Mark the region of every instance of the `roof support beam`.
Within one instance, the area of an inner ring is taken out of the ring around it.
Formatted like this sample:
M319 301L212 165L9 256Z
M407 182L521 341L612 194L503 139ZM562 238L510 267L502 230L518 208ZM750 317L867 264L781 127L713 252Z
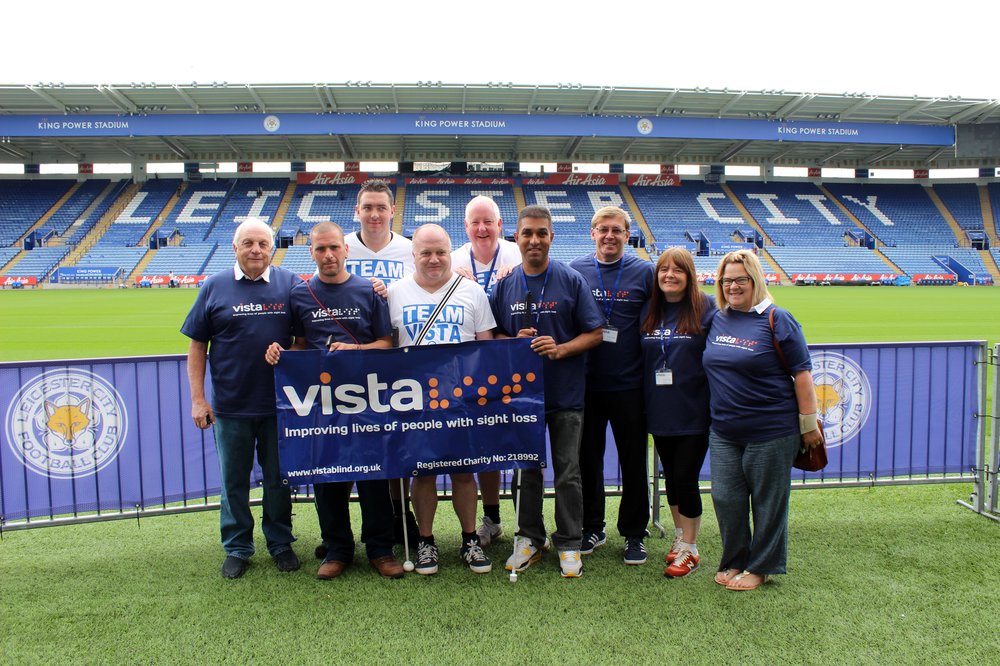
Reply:
M246 88L255 102L259 108L263 113L267 113L267 108L264 102L257 92L250 84L246 84Z
M873 165L888 158L902 150L904 146L900 145L898 146L891 146L868 157L863 160L866 164Z
M582 137L574 137L567 142L563 148L563 152L567 157L571 158L575 154L579 147L582 141Z
M116 141L112 144L116 149L131 159L136 159L136 154L122 146L120 141Z
M858 111L877 98L873 96L868 96L855 103L839 114L841 120L844 120Z
M528 112L529 116L532 113L539 88L536 84L533 89L531 97L528 104Z
M634 139L629 140L626 144L622 149L620 153L623 156L627 154L638 139Z
M926 160L926 164L931 164L939 157L952 147L945 146L940 148L931 154Z
M717 156L717 159L721 162L725 162L729 160L745 148L751 143L748 139L734 144L729 147Z
M605 97L596 110L594 114L599 114L603 112L604 109L610 101L615 91L614 87L608 87Z
M795 148L790 146L785 149L767 158L769 162L773 164L793 151Z
M673 100L679 92L679 88L676 88L672 90L658 107L656 111L656 115L660 115L664 113L671 105Z
M102 86L98 85L96 90L115 106L121 110L130 113L135 113L137 110L137 106L129 100L122 94L109 86Z
M242 159L244 156L244 152L239 148L227 137L222 137L222 141L230 148L237 157Z
M172 88L191 109L194 110L196 114L200 114L201 110L199 106L189 94L177 85L173 85Z
M181 144L175 140L165 137L160 137L160 139L170 150L183 159L191 159L191 153Z
M832 152L821 158L818 162L821 165L825 164L831 160L835 157L841 154L847 150L846 146L834 150L833 152Z
M926 100L916 105L905 111L896 117L897 122L901 121L919 112L935 103L939 100L937 98L930 100Z
M597 89L588 106L587 113L592 115L595 114L599 103L605 92L605 87L601 87Z
M59 140L53 140L53 144L61 150L77 160L81 160L82 154L72 149L65 143Z
M794 112L798 111L808 103L814 99L816 95L812 93L800 95L791 100L774 113L774 116L780 119L785 119L791 116Z
M19 149L9 143L0 143L0 150L18 159L26 160L30 158L30 154Z
M289 153L290 158L294 158L298 151L287 136L282 136L281 138Z
M24 87L34 93L46 102L61 112L65 112L65 105L61 103L49 94L33 86L28 85Z
M355 156L355 151L352 143L348 137L344 135L336 135L337 141L344 156L351 159ZM401 154L403 149L405 149L405 138L403 147L402 145Z
M465 83L462 90L462 100L461 113L464 114L466 113L466 109L467 95L468 87Z
M684 151L688 148L691 142L686 140L679 148L670 155L670 159L674 160Z
M720 118L726 113L734 106L746 95L746 90L736 95L730 100L719 110L717 115Z
M999 104L1000 102L993 101L974 105L950 117L947 122L950 124L957 124L965 120L979 115L985 111L987 111Z
M391 88L395 113L400 113L400 109L396 85L392 84Z

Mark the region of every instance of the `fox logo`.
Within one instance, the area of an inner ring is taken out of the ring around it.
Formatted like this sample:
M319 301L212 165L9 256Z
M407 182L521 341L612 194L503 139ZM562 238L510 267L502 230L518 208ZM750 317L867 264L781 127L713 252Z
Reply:
M874 394L866 374L859 364L843 354L823 350L813 352L811 356L818 412L823 424L828 447L840 446L858 435L868 419Z
M818 410L823 420L840 420L837 416L836 410L840 410L840 416L842 419L842 411L844 406L850 399L845 400L841 395L844 385L843 379L840 379L831 384L817 384L815 388L817 400Z
M94 445L94 433L91 427L91 419L89 415L91 407L91 402L90 398L85 398L75 405L68 405L56 406L53 402L46 400L44 404L44 410L47 417L46 424L46 431L44 438L50 453L66 452L72 450L86 450Z

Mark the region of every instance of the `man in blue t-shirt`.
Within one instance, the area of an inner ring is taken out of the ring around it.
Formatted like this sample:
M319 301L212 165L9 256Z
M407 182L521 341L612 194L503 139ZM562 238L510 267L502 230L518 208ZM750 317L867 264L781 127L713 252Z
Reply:
M649 518L648 470L647 465L648 448L642 387L643 366L639 332L640 313L653 287L652 264L624 251L631 228L626 211L618 207L610 206L599 209L592 218L591 237L595 242L595 253L574 260L570 265L585 278L604 317L602 343L587 353L587 373L583 431L580 460L583 494L583 538L581 552L587 554L606 542L604 464L607 428L610 421L621 467L622 494L617 523L618 531L625 540L624 563L631 565L643 564L647 559L644 539Z
M554 237L551 215L546 207L532 205L520 211L515 238L524 262L511 275L497 284L490 299L500 336L532 338L531 348L543 357L545 407L555 479L555 545L559 552L561 575L570 579L582 575L580 552L582 533L582 501L579 456L584 403L585 352L601 342L603 318L583 277L568 266L549 258L549 250ZM521 470L515 499L519 506L519 528L513 553L506 563L507 570L520 571L537 561L548 544L542 515L543 493L542 469Z
M273 371L263 356L271 340L290 345L289 292L299 278L290 272L269 264L274 245L272 228L258 218L247 218L236 230L233 243L237 264L206 279L180 331L191 339L187 361L194 423L203 430L213 426L221 477L220 525L223 546L227 556L221 568L224 578L240 578L254 552L253 521L249 503L250 479L255 453L263 474L263 509L262 528L269 552L280 571L296 571L301 565L292 548L291 503L289 487L281 481L279 468L275 393ZM212 402L206 399L204 385L207 356L211 354Z
M290 349L326 349L332 352L350 353L357 349L391 349L391 330L386 301L375 293L370 282L345 270L348 253L342 229L332 222L320 222L311 229L309 254L317 265L317 273L306 282L300 282L291 290L290 305L295 342ZM314 484L315 503L323 541L323 562L317 572L317 579L328 580L338 577L353 561L355 546L349 507L351 481ZM361 540L365 545L370 564L385 578L400 578L405 574L402 565L393 554L392 513L388 481L384 480L357 481L362 518ZM277 341L267 349L266 360L276 365L284 349Z

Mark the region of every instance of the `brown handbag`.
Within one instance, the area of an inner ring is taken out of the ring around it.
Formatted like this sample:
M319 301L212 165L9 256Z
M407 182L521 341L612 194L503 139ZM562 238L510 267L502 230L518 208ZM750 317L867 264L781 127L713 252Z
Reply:
M825 438L822 421L817 420L821 441L819 445L809 448L802 446L793 461L794 468L810 472L818 472L825 468L828 462ZM773 306L769 312L769 322L773 345L783 368L791 377L791 372L786 360L775 335L774 320L774 311Z

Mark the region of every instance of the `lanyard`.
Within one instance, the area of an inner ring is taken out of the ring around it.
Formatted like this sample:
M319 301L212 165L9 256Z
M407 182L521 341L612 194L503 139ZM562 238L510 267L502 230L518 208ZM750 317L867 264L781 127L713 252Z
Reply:
M533 318L533 320L537 331L540 315L539 310L543 299L549 273L549 267L547 266L544 275L541 288L536 301L538 308L532 308L532 304L531 293L528 284L526 275L522 266L520 272L525 292L525 305L526 311L525 315Z
M485 283L481 283L488 296L491 294L490 282L494 273L499 254L500 249L499 243L489 268L485 273ZM480 274L476 269L476 260L470 245L470 260L473 274L477 284L480 280Z
M659 339L660 339L661 352L663 356L663 368L669 368L667 355L675 332L676 326L669 328L670 332L665 341L663 332L667 325L667 320L665 315L661 322Z
M624 256L620 259L620 263L610 300L607 299L602 276L601 268L595 256L593 261L601 294L601 304L605 314L607 323L610 324L621 279L624 265Z

